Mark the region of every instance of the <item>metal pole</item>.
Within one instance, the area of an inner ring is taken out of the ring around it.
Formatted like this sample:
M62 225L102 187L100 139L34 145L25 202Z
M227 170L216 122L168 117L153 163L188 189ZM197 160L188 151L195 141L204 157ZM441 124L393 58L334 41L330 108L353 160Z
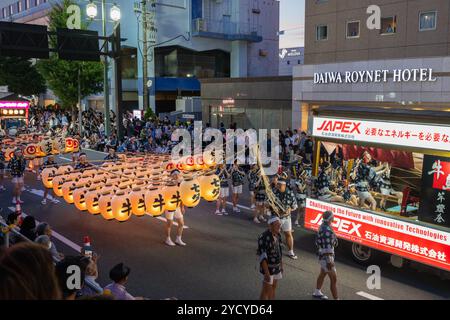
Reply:
M148 22L147 17L148 19L147 8L147 0L142 0L142 4L143 26L143 107L144 113L149 107L149 89L147 85L148 77Z
M120 141L124 137L123 118L123 114L121 110L122 100L122 86L121 61L122 63L121 54L121 30L120 23L117 23L114 30L114 37L113 50L114 54L115 76L115 104L117 112L117 136Z
M108 77L108 56L107 58L108 50L108 42L109 41L105 40L104 50L106 54L104 57L104 97L105 115L104 113L105 121L105 133L108 137L111 133L110 110L109 92ZM102 0L102 32L104 37L106 37L107 30L106 29L107 16L106 13L106 0Z
M82 138L83 128L82 123L82 119L81 100L81 65L79 65L78 70L78 106L79 128L79 133L80 139Z

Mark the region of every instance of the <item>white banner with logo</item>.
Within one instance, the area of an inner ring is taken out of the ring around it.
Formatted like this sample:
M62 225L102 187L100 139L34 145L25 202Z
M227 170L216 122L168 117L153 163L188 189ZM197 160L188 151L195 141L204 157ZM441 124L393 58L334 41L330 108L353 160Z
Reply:
M428 125L415 124L411 123L383 121L371 121L352 119L316 117L313 120L313 136L315 137L358 142L371 142L371 143L430 149L448 151L450 150L450 126Z

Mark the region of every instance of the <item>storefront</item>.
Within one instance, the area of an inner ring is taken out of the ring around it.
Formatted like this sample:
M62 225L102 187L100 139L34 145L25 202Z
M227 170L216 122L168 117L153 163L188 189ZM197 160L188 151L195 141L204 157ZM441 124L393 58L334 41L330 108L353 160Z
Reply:
M14 127L17 128L28 124L28 119L29 107L30 105L28 101L0 101L0 127L3 129L9 129Z
M301 128L310 132L314 138L316 149L314 177L323 177L330 182L328 190L334 193L331 197L324 186L316 182L307 204L305 215L305 228L316 231L321 222L321 214L328 209L335 213L334 227L339 238L352 242L352 255L360 262L368 263L371 259L373 249L391 254L401 266L405 260L413 261L450 272L450 58L442 58L378 61L301 66L295 69L293 89L293 127ZM326 169L328 163L332 164L332 169Z
M275 129L286 130L291 126L292 90L292 78L288 76L285 77L266 77L242 78L201 79L201 92L203 121L210 123L212 127L218 127L222 122L226 128L235 123L237 128L250 129Z

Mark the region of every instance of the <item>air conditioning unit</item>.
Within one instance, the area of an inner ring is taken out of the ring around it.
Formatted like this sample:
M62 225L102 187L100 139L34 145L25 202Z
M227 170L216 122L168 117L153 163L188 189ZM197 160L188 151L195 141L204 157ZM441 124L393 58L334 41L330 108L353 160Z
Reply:
M200 32L201 31L206 31L206 21L203 19L197 19L196 22L196 30Z

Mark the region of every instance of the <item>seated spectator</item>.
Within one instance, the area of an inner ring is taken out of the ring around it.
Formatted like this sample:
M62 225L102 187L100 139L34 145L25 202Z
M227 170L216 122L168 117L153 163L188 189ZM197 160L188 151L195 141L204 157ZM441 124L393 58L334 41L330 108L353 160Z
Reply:
M37 236L36 231L36 222L34 217L32 216L28 216L23 219L23 220L22 224L20 228L20 233L28 239L34 242Z
M96 281L98 277L98 269L97 264L98 258L97 254L93 253L92 258L89 258L89 263L87 267L86 266L85 280L85 284L86 284L82 289L81 293L83 297L88 297L92 296L101 295L103 292L103 288Z
M105 291L110 292L114 296L115 300L143 300L143 298L137 297L132 296L131 294L126 291L125 285L128 279L131 269L122 263L119 263L111 269L109 274L110 278L113 282L105 287Z
M35 243L42 245L42 246L50 251L52 244L50 238L46 235L41 235L36 238ZM56 262L53 256L52 257L55 262Z
M79 256L68 256L56 264L56 274L61 292L64 300L75 300L83 287L85 284L85 275L86 269L89 263L89 259L87 257ZM76 281L76 278L73 277L75 271L69 270L69 267L73 268L73 266L77 266L79 269L79 281Z
M51 243L49 249L55 262L57 262L63 259L64 255L63 254L58 252L56 247L52 240L51 241L52 235L52 229L51 229L49 224L45 222L41 222L36 228L36 235L39 236L46 235L49 239Z
M55 270L50 253L46 249L39 245L28 242L24 242L6 249L0 258L0 300L56 300L61 298L61 294L55 274Z

